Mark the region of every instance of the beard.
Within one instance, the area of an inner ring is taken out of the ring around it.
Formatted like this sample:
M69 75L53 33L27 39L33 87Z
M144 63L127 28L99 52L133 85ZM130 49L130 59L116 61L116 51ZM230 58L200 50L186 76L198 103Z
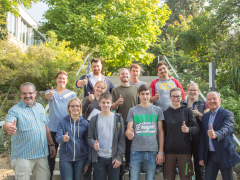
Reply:
M97 70L93 71L94 76L95 75L97 75L101 74L101 70Z

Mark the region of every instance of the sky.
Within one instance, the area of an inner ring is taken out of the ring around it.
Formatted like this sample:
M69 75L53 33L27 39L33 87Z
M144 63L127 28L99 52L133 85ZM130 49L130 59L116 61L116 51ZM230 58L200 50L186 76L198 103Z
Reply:
M27 9L27 11L30 15L31 16L32 16L35 21L39 23L39 22L44 21L43 16L44 13L48 8L47 4L46 4L42 2L37 2L35 5L34 3L30 9Z

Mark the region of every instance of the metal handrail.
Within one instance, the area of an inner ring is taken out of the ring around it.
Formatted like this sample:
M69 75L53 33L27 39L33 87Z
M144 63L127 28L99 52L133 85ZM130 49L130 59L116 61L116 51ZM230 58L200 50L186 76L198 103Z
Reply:
M90 59L90 55L88 54L81 66L75 76L75 83L76 83L78 79L77 78L77 77L82 69L83 67L83 66L88 59L87 73L89 74L90 70L90 61L89 63ZM75 86L75 92L77 92L77 86Z
M171 64L168 60L165 55L163 56L164 60L166 60L168 64L172 69L178 80L179 80L179 75L178 77L177 73ZM235 142L236 142L239 147L240 147L240 141L239 140L233 132L233 137ZM199 93L201 97L204 101L206 101L206 98L205 97L199 89L200 93Z

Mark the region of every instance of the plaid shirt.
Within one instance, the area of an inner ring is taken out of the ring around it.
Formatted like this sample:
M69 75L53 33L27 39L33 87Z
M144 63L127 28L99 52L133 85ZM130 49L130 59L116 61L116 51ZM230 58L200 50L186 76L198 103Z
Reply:
M42 105L34 101L34 105L31 107L27 105L21 100L20 102L15 105L9 110L5 120L5 122L12 122L12 124L16 118L17 122L16 124L17 130L15 134L11 138L11 148L12 152L11 155L11 159L17 158L26 159L35 159L43 157L48 156L48 147L46 133L46 125L48 124L49 120L46 114Z

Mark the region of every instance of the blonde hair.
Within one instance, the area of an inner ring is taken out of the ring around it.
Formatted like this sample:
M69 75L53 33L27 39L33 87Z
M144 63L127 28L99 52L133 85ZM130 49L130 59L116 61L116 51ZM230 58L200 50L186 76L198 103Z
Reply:
M192 82L187 85L187 90L189 90L189 87L192 86L196 86L198 89L199 91L199 85L196 83Z
M130 73L133 67L134 68L135 68L140 70L141 72L141 67L137 64L132 64L130 67Z
M104 86L105 91L107 87L107 86L106 82L101 80L99 80L95 83L95 87L94 85L95 88L97 84L102 83Z
M75 101L79 102L80 106L80 111L79 115L82 115L82 104L80 100L76 97L72 98L71 98L68 103L67 107L67 111L70 116L71 114L69 110L69 109L71 102Z

